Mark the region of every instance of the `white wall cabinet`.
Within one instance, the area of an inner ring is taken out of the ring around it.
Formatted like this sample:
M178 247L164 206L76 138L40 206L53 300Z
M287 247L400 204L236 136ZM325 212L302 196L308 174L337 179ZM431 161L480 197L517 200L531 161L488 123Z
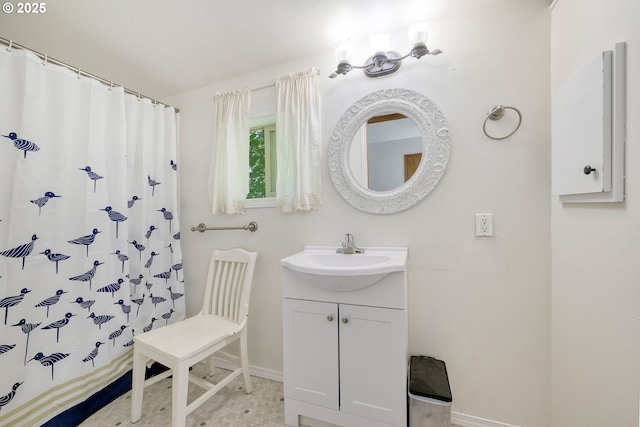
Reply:
M622 42L615 45L615 51L605 51L570 78L555 91L552 108L552 193L558 195L561 202L622 202L624 198L624 158L626 86L625 82L626 44Z

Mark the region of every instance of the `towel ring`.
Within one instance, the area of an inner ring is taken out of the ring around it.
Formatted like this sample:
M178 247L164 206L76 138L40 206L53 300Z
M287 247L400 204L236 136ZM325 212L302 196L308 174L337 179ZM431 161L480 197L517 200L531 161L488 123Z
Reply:
M494 140L502 140L507 138L513 135L519 128L522 122L522 114L517 108L509 106L497 105L490 109L486 118L483 124L483 131L486 136ZM499 137L495 137L488 134L486 130L486 124L489 119L495 121L501 119L504 115L506 109L510 109L516 112L518 116L518 122L516 127L512 132L505 136Z

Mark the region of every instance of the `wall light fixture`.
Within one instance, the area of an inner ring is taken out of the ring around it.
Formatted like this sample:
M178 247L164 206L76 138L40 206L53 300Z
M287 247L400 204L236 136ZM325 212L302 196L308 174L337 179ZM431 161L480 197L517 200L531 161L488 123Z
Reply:
M393 51L388 51L389 38L388 33L384 32L374 33L371 38L371 48L375 53L367 59L364 65L360 66L352 65L350 61L352 53L349 40L342 41L336 45L336 53L338 64L336 71L328 77L333 78L340 74L344 75L355 68L362 69L367 77L377 77L393 73L400 67L402 60L410 56L420 59L424 55L437 55L443 53L438 49L431 51L426 47L426 42L428 31L426 22L419 22L409 26L409 37L412 48L410 52L402 57L400 53Z

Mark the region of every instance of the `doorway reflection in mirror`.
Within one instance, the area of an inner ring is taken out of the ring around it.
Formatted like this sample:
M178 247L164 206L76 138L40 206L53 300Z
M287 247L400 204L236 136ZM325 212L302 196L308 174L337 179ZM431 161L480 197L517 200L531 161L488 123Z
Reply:
M372 117L356 132L350 148L350 162L351 172L360 185L374 191L388 191L399 187L405 182L409 180L420 164L423 149L421 131L413 120L399 113L388 113Z

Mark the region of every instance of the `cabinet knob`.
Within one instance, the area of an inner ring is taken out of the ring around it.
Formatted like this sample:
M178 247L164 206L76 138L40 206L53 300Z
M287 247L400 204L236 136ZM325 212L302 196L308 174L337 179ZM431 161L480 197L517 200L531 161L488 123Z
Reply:
M597 169L593 168L589 165L588 165L584 167L583 171L585 175L589 175L591 172L595 172L596 170Z
M344 317L343 319L342 317L342 322L345 324L349 322L348 318Z
M331 322L333 321L333 317L332 315L328 315L327 318L328 321Z

